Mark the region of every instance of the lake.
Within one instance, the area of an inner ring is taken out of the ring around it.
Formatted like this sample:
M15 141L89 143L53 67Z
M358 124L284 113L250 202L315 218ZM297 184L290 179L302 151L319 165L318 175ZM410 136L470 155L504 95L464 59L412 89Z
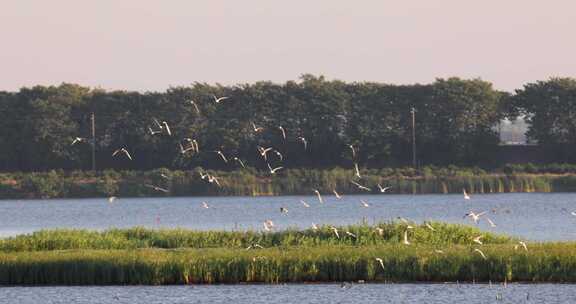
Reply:
M248 303L252 304L265 303L381 303L463 303L471 304L480 303L576 303L576 294L572 285L554 284L509 284L506 288L502 285L476 284L356 284L346 285L350 288L341 288L340 284L299 284L277 285L221 285L199 286L109 286L87 287L8 287L0 288L0 303L17 303L21 304L44 303L78 303L82 304L111 303L145 303L149 304L190 303Z
M320 203L315 195L304 196L252 197L188 197L166 198L119 198L111 204L106 198L90 199L0 200L0 236L6 237L48 228L75 228L100 229L142 226L153 228L167 228L178 227L205 230L262 230L264 220L271 219L279 229L293 228L309 228L312 223L338 225L388 221L401 217L418 222L428 220L475 225L470 218L463 218L464 214L470 211L478 212L487 211L487 215L497 226L492 228L486 220L480 220L478 227L484 230L507 234L535 241L556 241L576 239L576 217L570 213L576 210L576 193L509 193L497 194L472 195L472 199L465 201L461 195L345 195L339 200L328 194L323 196L324 203ZM306 208L299 200L305 200L311 207ZM286 208L289 213L280 213L280 207ZM361 199L368 203L369 207L362 206ZM201 202L206 202L210 208L204 208Z

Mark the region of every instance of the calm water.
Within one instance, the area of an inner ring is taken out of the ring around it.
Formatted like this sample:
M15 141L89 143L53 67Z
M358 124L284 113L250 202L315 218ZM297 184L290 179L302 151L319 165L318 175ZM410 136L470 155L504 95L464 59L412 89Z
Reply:
M522 193L518 194L499 194L473 195L471 200L466 201L459 195L348 195L339 200L329 194L324 196L325 204L320 204L315 196L247 197L198 197L176 198L120 198L113 203L108 203L107 199L25 200L0 200L0 236L8 236L48 228L79 228L98 229L139 226L154 227L181 227L197 229L261 230L263 221L271 218L280 229L291 227L310 227L311 223L340 225L367 222L387 221L400 216L418 222L429 220L474 224L470 219L462 219L467 211L488 211L488 217L498 225L494 229L484 220L477 225L482 229L517 236L531 240L576 240L576 217L569 213L576 210L576 193L552 193L548 194ZM288 214L280 214L280 206L289 209ZM367 208L362 206L359 200L364 200L371 205ZM311 207L306 208L299 202L304 199ZM208 202L210 209L202 208L202 201Z
M35 303L143 303L151 304L186 303L302 303L442 303L576 303L576 291L572 285L546 284L531 285L523 284L509 284L506 289L500 285L478 284L474 285L438 284L355 284L344 290L337 284L323 284L313 285L297 284L295 285L225 285L203 286L141 286L129 287L115 286L93 287L12 287L0 288L0 303L18 303L22 304Z

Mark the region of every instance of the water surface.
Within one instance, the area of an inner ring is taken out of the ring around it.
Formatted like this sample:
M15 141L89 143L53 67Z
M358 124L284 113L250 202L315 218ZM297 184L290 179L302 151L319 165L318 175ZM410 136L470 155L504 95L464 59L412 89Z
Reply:
M232 303L239 304L300 303L361 303L365 304L380 303L463 303L471 304L490 303L576 303L576 293L572 285L550 284L509 284L505 289L503 285L474 284L352 284L350 288L342 289L339 284L290 284L286 285L222 285L200 286L132 286L74 287L8 287L0 288L0 303L17 303L21 304L44 303L78 303L85 304L108 303L145 303L150 304L191 303Z
M471 200L464 200L461 195L345 195L340 201L331 195L324 195L324 204L319 203L315 195L304 196L254 197L190 197L168 198L120 198L111 204L105 199L0 200L0 236L9 236L49 228L76 228L99 229L141 226L156 228L179 227L206 230L261 230L263 221L271 218L279 229L291 228L309 228L312 223L337 225L384 221L402 217L419 222L431 220L475 225L469 218L464 219L463 215L469 211L487 211L487 215L498 227L492 227L483 219L477 224L481 229L508 234L531 240L576 240L576 217L570 214L576 207L576 193L514 193L510 194L495 194L473 195ZM290 211L286 214L280 213L280 207L285 207ZM359 200L365 200L371 207L363 207ZM306 208L299 200L305 200L311 207ZM202 208L202 202L207 202L210 208Z

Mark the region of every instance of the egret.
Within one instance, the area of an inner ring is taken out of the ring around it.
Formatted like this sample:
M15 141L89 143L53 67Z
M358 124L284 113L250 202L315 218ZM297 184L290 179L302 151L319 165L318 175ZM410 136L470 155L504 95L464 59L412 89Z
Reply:
M469 217L473 219L473 221L477 224L481 216L485 214L486 212L487 211L481 212L477 214L471 211L469 213L465 214L465 216L463 218Z
M386 187L383 187L379 184L377 184L378 187L381 193L384 193L393 187L390 186Z
M333 189L333 193L334 193L336 198L339 199L341 199L341 195L337 192L335 188Z
M477 236L473 238L473 242L477 243L478 244L482 245L484 243L480 240L485 236L481 235L478 235L480 236Z
M214 95L212 95L213 99L215 103L219 103L224 100L228 99L230 98L225 96L221 97L217 97Z
M469 200L470 198L470 197L467 193L465 189L463 189L463 195L465 200Z
M228 162L227 158L226 158L221 150L217 150L213 151L213 152L218 154L226 164Z
M352 180L350 182L355 185L361 190L367 191L371 191L371 189L360 184Z
M380 258L376 258L375 260L379 263L383 270L385 270L384 264L382 259Z
M487 257L485 255L480 249L476 248L475 247L474 252L478 252L482 257L484 260L487 260Z
M278 126L278 127L280 130L282 134L283 139L286 140L286 135L285 130L282 126Z
M316 193L316 194L320 203L323 203L323 200L319 191L315 189L312 190Z
M269 169L271 174L274 174L279 170L284 168L282 166L274 168L271 167L269 163L267 163Z
M361 203L363 207L367 207L366 208L370 207L370 206L366 201L362 200L360 200Z

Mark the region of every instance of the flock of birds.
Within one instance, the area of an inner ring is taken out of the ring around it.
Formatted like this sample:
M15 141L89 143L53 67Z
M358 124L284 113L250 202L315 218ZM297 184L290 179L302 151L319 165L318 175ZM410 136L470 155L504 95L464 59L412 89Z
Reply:
M261 159L265 162L269 172L273 176L284 168L281 164L284 160L284 155L274 147L257 146L256 151ZM357 162L357 148L350 143L349 147L354 165L354 173L350 183L363 191L372 192L371 188L361 184L362 175ZM152 125L148 127L148 131L151 136L173 136L169 123L153 118ZM191 138L184 138L178 141L178 147L181 154L197 154L201 152L198 140ZM224 163L235 162L242 168L246 168L245 162L236 156L227 156L223 150L211 150L206 152L215 153ZM476 213L471 211L464 215L464 218L470 218L476 225L483 218L493 227L497 226L487 215L486 211ZM414 229L410 222L402 217L397 218L404 223L405 229L401 243L407 246L411 245L408 235L409 230ZM199 171L200 178L211 184L222 187L219 178L204 171ZM113 158L123 156L129 160L134 160L127 147L120 147L112 153ZM358 238L355 234L349 231L339 231L335 226L329 226L330 229L338 239L345 237ZM272 220L268 219L263 222L263 231L273 231L276 227ZM266 128L251 122L251 131L257 134L265 132ZM143 185L155 191L170 193L168 189L155 185L145 184ZM295 138L301 143L304 153L308 148L308 140L301 135ZM285 143L287 139L287 133L285 128L279 124L276 128ZM225 96L219 97L212 95L212 100L216 105L230 98ZM198 103L193 100L188 100L190 104L199 116L201 112ZM83 142L90 143L88 139L80 137L75 137L71 145L75 145ZM324 203L322 195L318 189L312 189L320 204ZM391 187L377 184L379 192L384 193L391 191ZM481 247L483 235L479 235L470 240ZM484 259L488 259L480 248L473 248L474 252L480 255ZM518 249L520 245L527 252L528 248L525 242L521 241L513 248ZM252 244L245 250L264 248L258 244ZM336 199L342 199L335 186L332 191ZM471 200L470 195L463 188L463 196L465 200ZM375 258L376 262L384 269L384 264L382 258ZM363 200L360 200L361 207L369 208L370 204ZM374 231L380 235L385 234L382 228L376 227ZM300 200L301 205L306 208L311 207L307 201ZM280 213L286 214L290 211L285 207L280 207ZM429 230L435 231L434 227L428 223L423 223ZM318 224L312 223L312 230L320 230ZM202 202L202 207L207 209L211 206L206 202ZM117 198L113 196L108 199L110 203L114 202ZM437 249L435 253L444 254L443 250ZM171 177L161 174L164 178L168 179ZM278 164L272 165L273 161Z

